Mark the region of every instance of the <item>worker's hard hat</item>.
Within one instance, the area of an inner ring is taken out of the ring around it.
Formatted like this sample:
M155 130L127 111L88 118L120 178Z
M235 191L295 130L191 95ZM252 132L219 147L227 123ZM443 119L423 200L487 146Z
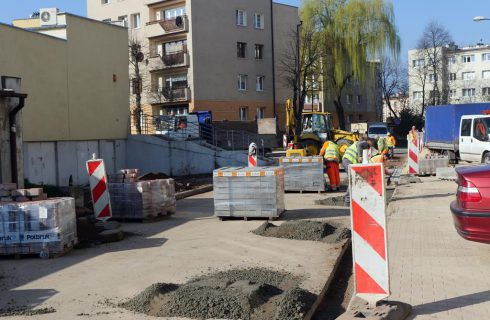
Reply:
M388 131L387 136L390 136L392 134L389 132Z

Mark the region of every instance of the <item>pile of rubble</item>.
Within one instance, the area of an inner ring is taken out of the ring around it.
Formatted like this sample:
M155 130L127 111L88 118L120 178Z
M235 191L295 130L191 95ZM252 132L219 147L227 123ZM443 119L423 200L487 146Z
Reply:
M0 184L0 202L19 202L34 201L47 200L48 198L46 193L44 193L42 188L18 189L16 183L7 183L3 184Z

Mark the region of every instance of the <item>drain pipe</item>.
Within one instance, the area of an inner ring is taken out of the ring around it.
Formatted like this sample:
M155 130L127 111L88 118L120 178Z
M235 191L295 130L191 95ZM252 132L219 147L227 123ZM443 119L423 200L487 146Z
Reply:
M19 104L14 109L9 112L9 118L10 140L10 150L11 170L12 182L18 184L18 180L17 153L16 118L17 113L24 107L25 101L27 94L13 93L13 92L5 96L10 97L19 98Z

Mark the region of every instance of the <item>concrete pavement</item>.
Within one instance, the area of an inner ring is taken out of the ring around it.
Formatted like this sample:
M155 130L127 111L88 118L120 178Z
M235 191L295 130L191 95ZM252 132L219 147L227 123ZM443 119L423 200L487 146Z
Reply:
M422 179L423 183L412 184L398 187L389 208L388 233L391 273L391 286L392 294L389 300L399 300L411 304L413 308L411 319L490 319L490 245L470 242L463 239L455 232L449 207L450 202L455 199L456 183L449 181L440 181L431 177Z

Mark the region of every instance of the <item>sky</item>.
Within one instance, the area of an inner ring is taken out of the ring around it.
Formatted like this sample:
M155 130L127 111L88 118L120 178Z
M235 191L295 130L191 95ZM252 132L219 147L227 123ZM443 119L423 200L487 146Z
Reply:
M483 16L490 17L490 11L489 0L467 0L462 2L454 0L392 0L394 5L396 22L402 43L401 59L406 60L407 51L415 46L425 27L432 20L438 21L449 30L455 42L460 46L475 44L482 39L484 43L490 44L490 20L476 23L472 19L476 16ZM86 12L86 0L1 0L2 6L0 13L0 22L9 24L14 19L28 17L30 13L42 7L56 7L64 11L84 16ZM277 2L293 5L299 5L300 0L278 0Z

